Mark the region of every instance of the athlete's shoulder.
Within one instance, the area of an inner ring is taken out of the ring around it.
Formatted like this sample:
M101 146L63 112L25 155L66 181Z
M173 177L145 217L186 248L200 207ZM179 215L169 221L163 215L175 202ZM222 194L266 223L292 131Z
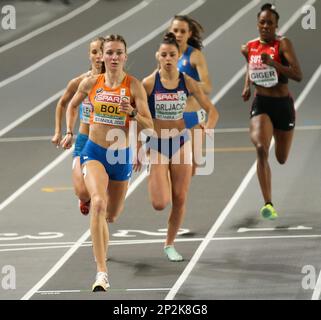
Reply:
M84 78L82 75L78 75L78 76L74 78L69 81L68 86L74 86L78 87L78 86Z
M145 77L142 81L142 83L148 95L150 95L155 85L156 74L158 71L159 70L154 70L151 74Z
M282 37L280 40L280 46L279 44L280 52L282 53L286 51L293 50L294 50L293 47L292 42L290 41L291 40L285 37Z
M260 38L258 37L255 38L250 40L246 42L246 44L247 46L254 45L260 42Z
M190 55L191 59L200 59L204 58L204 56L203 52L199 49L192 47L191 46L192 50Z
M142 84L149 83L150 83L155 81L156 73L157 75L158 70L154 70L153 72L144 78L142 82L144 83Z
M282 41L287 39L288 38L284 35L276 35L276 39L275 37L276 40L281 42Z
M198 85L196 80L184 72L180 72L180 73L182 76L184 80L186 85L189 86L195 84L197 84Z
M83 81L86 83L87 83L91 85L95 84L96 82L104 77L104 74L94 74L96 75L89 74L91 75L86 76Z
M127 82L131 87L134 86L139 86L141 85L141 81L139 80L134 76L130 74L126 74L126 77L128 82Z
M279 36L276 38L280 43L282 45L290 45L291 43L290 39L285 36Z
M81 91L88 92L94 87L98 80L102 75L100 74L96 75L91 75L84 77L79 86L79 90Z

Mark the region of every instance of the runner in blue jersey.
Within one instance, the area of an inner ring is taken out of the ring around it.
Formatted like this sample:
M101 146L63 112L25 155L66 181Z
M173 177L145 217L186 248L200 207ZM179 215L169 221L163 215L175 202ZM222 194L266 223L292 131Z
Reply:
M172 21L169 30L175 34L179 47L180 56L178 62L178 70L188 75L197 81L200 87L206 95L211 94L212 86L205 57L201 50L203 46L201 36L203 29L199 23L187 15L175 15ZM206 122L206 111L199 104L193 96L190 96L187 103L187 107L184 113L184 119L187 128L201 128L199 124ZM194 144L193 149L193 154L198 151L201 155L203 141ZM193 161L193 175L195 174L196 166L195 161Z
M69 82L65 91L61 98L60 98L56 107L55 124L55 133L52 139L52 143L58 147L62 138L62 121L63 115L66 111L68 104L76 92L81 81L87 77L104 72L104 66L102 62L102 51L101 47L103 38L97 38L90 42L89 51L89 58L91 65L91 70L76 77ZM72 174L73 186L76 194L79 199L79 207L82 214L86 215L89 213L90 205L90 196L85 186L80 164L80 153L88 139L89 129L89 119L91 108L89 100L83 101L80 107L80 125L75 144L73 155Z
M168 221L168 228L164 251L170 261L182 261L183 257L174 249L174 243L176 236L183 221L186 209L186 203L192 172L192 151L190 130L186 129L186 125L183 116L188 99L192 94L208 113L208 118L203 130L214 129L218 119L218 114L214 106L195 80L176 69L179 56L179 46L173 33L167 33L160 46L157 55L159 63L159 68L143 80L143 84L147 93L149 108L153 119L155 132L147 141L147 148L150 154L150 170L148 186L151 201L155 210L164 210L171 201L172 205Z

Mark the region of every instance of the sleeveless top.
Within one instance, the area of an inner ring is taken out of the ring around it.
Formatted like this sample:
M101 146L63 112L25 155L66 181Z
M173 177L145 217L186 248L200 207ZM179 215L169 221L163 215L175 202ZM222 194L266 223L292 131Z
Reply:
M155 82L153 90L148 98L148 103L152 118L162 120L174 120L172 121L183 119L183 113L186 106L186 101L189 93L186 87L184 75L181 71L179 74L179 82L177 88L173 89L168 89L164 88L161 82L160 75L157 70L155 77Z
M110 88L105 85L105 75L101 74L97 79L96 83L90 92L88 96L90 101L92 105L92 111L90 117L90 122L91 124L95 123L104 124L115 126L121 126L123 127L128 126L129 118L127 114L119 111L119 106L120 102L124 99L130 100L131 94L130 90L130 86L131 76L127 74L124 78L121 84L116 88Z
M261 56L262 53L268 53L273 60L280 63L284 65L288 65L288 63L284 57L279 53L281 37L277 37L275 40L270 43L262 43L259 38L258 38L247 43L248 53L248 57L249 75L250 81L256 85L268 88L276 86L279 83L288 83L288 78L281 74L279 74L275 68L262 63Z
M185 73L197 81L200 81L200 78L196 68L191 65L190 58L192 53L195 49L191 46L188 46L187 50L185 51L179 59L177 64L179 71Z

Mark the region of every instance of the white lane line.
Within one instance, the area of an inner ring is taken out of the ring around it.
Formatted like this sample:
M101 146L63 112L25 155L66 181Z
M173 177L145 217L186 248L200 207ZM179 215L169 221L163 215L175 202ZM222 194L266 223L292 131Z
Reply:
M52 136L36 136L32 137L18 137L4 138L0 138L0 142L24 142L41 141L46 141L51 140Z
M228 237L214 237L208 241L241 241L239 240L248 241L252 240L283 239L310 239L321 238L320 234L307 234L303 235L293 235L255 236L248 236L238 237L234 236ZM16 248L10 248L14 244L0 245L3 247L7 247L9 248L0 249L0 252L24 251L41 250L50 250L55 249L70 248L75 246L76 242L64 243L62 242L61 244L57 243L51 244L49 243L44 246L44 245L33 243L35 244L26 244L23 246ZM148 245L162 243L167 239L163 239L141 240L132 240L114 241L110 241L109 245L112 246ZM178 243L193 242L202 242L207 238L186 238L184 239L178 239L174 240ZM79 245L79 248L92 247L92 241L85 241ZM21 244L17 244L13 246L18 246Z
M16 137L4 138L0 138L0 143L3 142L7 142L5 143L12 142L24 142L43 141L47 141L51 140L52 136L33 136L29 137ZM247 133L249 132L249 128L228 128L226 129L215 129L215 134L228 133ZM296 126L295 129L297 131L317 131L321 130L321 126Z
M240 19L249 11L257 5L261 0L252 0L250 3L241 9L227 21L213 32L211 35L204 39L203 43L204 47L216 39L221 35ZM150 33L146 38L139 41L133 46L133 50L149 41L168 28L172 19L170 19L161 26ZM207 1L205 0L199 0L181 12L180 11L179 15L183 15L187 14L202 5Z
M144 8L148 5L155 0L145 0L130 10L102 26L83 37L75 41L62 49L55 52L40 60L36 63L13 76L10 77L0 82L0 88L1 88L21 78L34 71L43 65L60 56L68 52L86 42L90 40L96 36L106 31L106 30L128 18L132 15L138 12ZM169 20L161 26L150 33L135 44L131 46L131 50L135 50L150 40L163 31L167 28L171 20ZM197 0L196 2L185 9L179 14L187 14L194 10L198 7L204 4L208 0ZM127 51L130 53L130 50Z
M246 188L252 178L256 172L256 160L250 169L237 190L227 205L221 213L216 221L196 251L188 265L186 267L183 272L174 285L172 289L169 293L165 298L167 300L175 299L174 298L178 291L189 275L195 266L198 262L202 254L217 231L223 223L228 215L231 211ZM300 106L304 99L309 93L313 86L313 85L318 79L321 73L321 64L309 81L307 85L301 93L297 101L299 101L299 105L296 101L296 111ZM320 274L320 291L321 289L321 272ZM274 139L271 143L271 149L274 144ZM310 90L306 90L307 87Z
M240 19L247 13L258 5L261 1L262 0L253 0L241 9L228 20L203 41L204 48L206 46L216 39L231 27Z
M276 239L274 240L283 239L308 239L321 238L321 235L316 235L310 234L312 235L281 235L269 236L265 236L239 237L216 237L209 240L214 241L231 241L250 240L261 240L272 239L270 240Z
M131 47L132 52L146 43L154 38L168 28L172 19L171 17L171 19L167 21L162 25L154 30L149 34L145 37L140 40L133 45ZM196 2L185 9L179 13L177 14L181 15L185 15L188 14L196 9L205 3L208 0L197 0Z
M290 231L288 230L297 231L306 230L310 230L314 229L312 227L298 226L296 227L284 227L266 228L240 228L236 231L239 233L252 232L273 231Z
M86 42L87 42L97 36L97 35L102 33L113 26L127 19L144 8L149 5L152 0L147 1L145 0L116 18L112 20L81 38L71 43L65 47L55 52L40 60L36 63L27 68L20 72L0 82L0 88L1 88L21 78L34 71L43 65L60 56L68 52Z
M234 86L245 73L246 71L246 65L245 65L236 73L230 81L228 85L223 87L216 95L212 100L212 103L215 104ZM279 31L280 34L284 34L302 15L302 8L307 5L309 6L314 4L316 0L309 0L298 9L282 27Z
M160 291L168 291L171 289L169 288L129 288L125 289L117 288L110 288L109 290L108 288L108 292L122 291L133 292L141 292ZM76 293L89 292L93 292L90 290L79 289L77 290L59 290L37 291L36 293L43 295L57 295L63 293Z
M236 84L245 73L246 71L246 66L244 66L235 74L227 84L223 86L215 96L211 100L214 105L217 104L218 101L222 99L227 92Z
M62 89L52 96L44 101L40 104L11 123L0 131L0 137L1 137L31 117L45 108L52 103L59 99L65 90L66 89Z
M77 242L71 249L67 251L65 255L58 261L46 275L32 288L20 299L24 300L27 300L40 288L52 277L73 254L89 236L91 230L87 230L87 231ZM127 194L126 197L130 195L130 190L135 190L130 188L133 186L130 186ZM135 189L138 185L134 185Z
M204 41L204 47L217 38L225 31L229 28L247 13L252 9L259 3L260 3L260 0L258 1L254 0L248 4L240 10L233 16L223 25L207 38ZM237 72L228 83L228 84L223 87L215 96L212 100L211 100L213 104L215 104L233 87L246 71L246 66L245 66Z
M89 237L90 235L90 229L88 229L78 240L57 262L42 279L31 288L21 299L22 300L28 300L55 274L68 260ZM134 183L130 185L126 195L126 199L130 196L137 187L139 185Z
M0 54L8 50L29 40L40 34L49 30L71 19L92 7L93 6L100 0L91 0L86 3L80 7L54 21L50 22L50 23L35 30L22 37L0 47Z
M249 128L247 127L245 128L223 128L219 129L219 128L214 130L216 135L217 132L218 133L247 133L249 132ZM295 129L297 131L316 131L321 130L321 125L307 125L305 126L296 126Z
M52 96L44 101L33 109L28 112L1 130L0 131L0 137L1 137L14 128L26 120L42 110L55 101L60 98L60 96L64 93L65 89L62 89ZM154 30L146 36L136 43L132 45L127 49L129 54L137 49L149 41L167 28L171 20L169 20L160 27ZM193 4L188 7L179 13L180 15L189 13L205 3L208 0L198 0ZM1 81L0 86L1 88Z
M17 190L9 197L0 204L0 212L17 198L35 183L43 177L50 171L69 156L72 152L73 148L72 149L65 151L53 161L49 164L37 174Z
M317 282L313 291L313 293L311 299L312 300L320 300L321 290L321 271L320 271L317 281Z
M44 285L61 267L72 255L90 235L90 230L87 230L78 240L75 245L71 248L66 253L52 268L41 280L22 297L22 300L29 299L33 295L36 290ZM73 151L71 150L66 151L43 170L23 186L1 204L0 205L0 211L4 208L20 195L34 183L47 173L70 154ZM199 6L203 4L206 0L198 0L197 2L182 11L182 13L187 14L195 9L197 4ZM127 198L139 184L134 181L129 187L126 197ZM142 177L137 178L140 182L143 181L146 176L146 172L142 172ZM129 12L133 12L133 9L121 16L114 20L120 19L120 17L127 18ZM145 6L153 0L151 0L141 2ZM0 137L4 134L4 130L0 130ZM129 47L128 51L131 49ZM138 6L134 8L140 7Z
M178 291L181 287L192 271L195 266L198 262L201 256L211 240L214 236L227 217L246 188L252 178L256 172L256 161L252 166L235 193L227 205L221 213L216 221L196 251L191 260L186 267L183 272L177 280L172 288L168 294L165 298L165 300L172 300L176 295ZM312 88L318 79L320 75L321 69L321 64L317 70L311 78L297 100L295 106L297 110ZM295 22L293 18L295 16L297 20L301 15L301 6L294 14L290 19L282 28L282 33L286 31ZM312 4L316 1L312 0L305 3L307 4ZM274 141L272 141L270 151L274 144ZM320 274L320 289L321 287L321 272Z

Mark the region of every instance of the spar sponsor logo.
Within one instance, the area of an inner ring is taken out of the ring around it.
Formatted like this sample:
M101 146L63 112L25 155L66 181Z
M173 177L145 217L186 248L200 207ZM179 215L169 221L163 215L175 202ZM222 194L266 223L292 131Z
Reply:
M168 120L177 120L182 119L184 110L186 106L186 102L187 98L185 91L180 91L173 93L155 93L155 110L157 119Z

